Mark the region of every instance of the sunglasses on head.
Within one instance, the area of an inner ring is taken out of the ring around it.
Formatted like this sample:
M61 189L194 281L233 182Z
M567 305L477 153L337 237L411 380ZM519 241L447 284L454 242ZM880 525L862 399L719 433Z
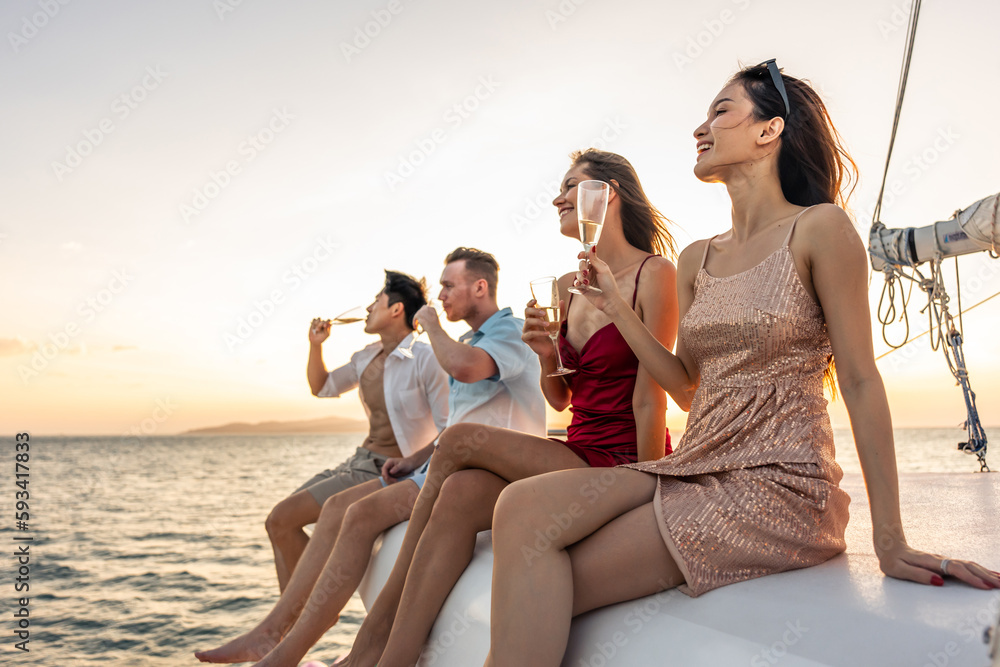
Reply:
M785 115L786 119L790 113L790 106L789 101L783 80L775 59L772 58L760 64L759 66L766 66L772 80L784 103L786 113Z

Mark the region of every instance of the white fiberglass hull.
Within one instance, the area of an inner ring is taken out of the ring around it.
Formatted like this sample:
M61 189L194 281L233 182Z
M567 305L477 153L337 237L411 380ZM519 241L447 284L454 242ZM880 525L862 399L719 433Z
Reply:
M984 633L1000 616L1000 591L980 591L947 579L944 587L930 587L886 578L880 573L872 545L868 505L861 476L847 475L841 486L852 496L847 552L817 567L770 576L717 589L696 599L671 591L594 611L575 619L563 667L683 665L813 666L817 665L876 666L988 667L991 663ZM915 473L900 475L901 506L908 539L913 546L979 562L993 569L1000 569L1000 475ZM442 609L420 663L421 667L467 667L481 665L488 651L492 555L490 532L479 535L475 557ZM366 605L370 606L388 575L405 530L405 523L386 533L359 591Z

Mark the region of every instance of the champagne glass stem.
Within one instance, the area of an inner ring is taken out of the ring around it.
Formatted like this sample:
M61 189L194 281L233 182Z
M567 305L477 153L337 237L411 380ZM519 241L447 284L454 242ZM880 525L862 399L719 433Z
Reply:
M567 370L563 365L561 357L561 353L559 348L558 333L550 334L550 338L553 342L556 353L557 359L557 372L562 372Z

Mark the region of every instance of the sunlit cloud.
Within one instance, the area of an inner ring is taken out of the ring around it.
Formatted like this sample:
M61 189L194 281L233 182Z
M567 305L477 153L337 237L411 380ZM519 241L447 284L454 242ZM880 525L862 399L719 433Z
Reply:
M0 338L0 357L12 357L30 353L38 347L33 343L24 340L20 338Z

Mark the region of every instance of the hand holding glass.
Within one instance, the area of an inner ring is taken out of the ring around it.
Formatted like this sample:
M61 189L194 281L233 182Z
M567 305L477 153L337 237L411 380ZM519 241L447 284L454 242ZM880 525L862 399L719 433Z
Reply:
M548 324L548 332L555 348L557 359L557 367L554 372L548 374L547 377L556 377L577 372L573 369L568 369L563 366L559 349L559 328L561 320L560 303L558 284L556 277L545 277L531 281L531 291L536 303L536 307L545 313Z
M594 180L588 180L577 183L577 214L581 241L588 256L592 247L596 245L600 237L606 215L610 186L606 182ZM599 288L587 285L569 287L569 291L578 294L583 294L587 292L602 293ZM590 267L588 259L588 272Z
M338 315L330 320L320 320L320 324L326 327L330 325L341 325L354 323L366 320L367 311L364 307L356 306ZM313 328L314 333L318 333L322 330L315 325Z
M424 331L417 318L415 316L413 321L414 329L409 345L405 348L399 348L400 353L404 356L411 359L414 358L412 350L417 339ZM440 301L433 299L426 304L437 310L439 310Z

